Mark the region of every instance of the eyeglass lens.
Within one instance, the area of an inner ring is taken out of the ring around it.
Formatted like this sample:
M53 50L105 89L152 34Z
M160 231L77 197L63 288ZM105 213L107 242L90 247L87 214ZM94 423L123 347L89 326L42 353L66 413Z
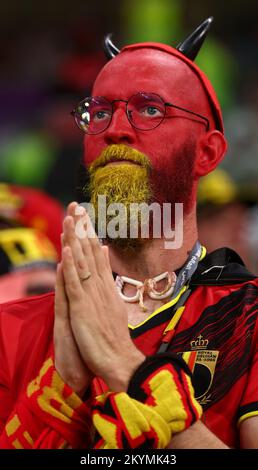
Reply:
M165 114L165 105L160 97L154 94L139 93L132 96L127 105L127 111L128 117L132 124L137 128L143 130L149 130L153 129L158 126L163 119Z
M137 93L130 98L126 103L126 110L128 118L132 125L137 128L143 130L149 130L153 129L159 125L163 119L165 114L165 105L161 98L157 95L149 93ZM75 111L74 115L77 125L85 132L91 134L97 134L104 131L109 125L112 118L113 111L116 101L124 101L122 100L115 100L111 103L103 97L91 97L93 98L88 98L81 102Z

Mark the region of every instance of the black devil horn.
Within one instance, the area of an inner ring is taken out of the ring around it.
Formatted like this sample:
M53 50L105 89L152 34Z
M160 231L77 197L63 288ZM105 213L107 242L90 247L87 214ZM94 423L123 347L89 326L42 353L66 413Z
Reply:
M205 39L211 25L213 21L213 17L209 17L204 21L182 42L177 45L175 48L191 60L195 59Z
M120 50L115 46L111 40L112 34L109 34L105 36L104 41L103 48L104 46L104 51L108 60L110 60L120 53Z

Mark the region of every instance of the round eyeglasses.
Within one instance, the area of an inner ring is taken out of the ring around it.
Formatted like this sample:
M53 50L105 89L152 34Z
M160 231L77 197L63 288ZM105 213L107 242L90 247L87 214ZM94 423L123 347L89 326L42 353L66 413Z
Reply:
M166 116L166 111L167 107L175 108L205 121L207 132L210 127L210 123L207 118L197 113L164 101L160 96L154 93L138 92L129 98L128 100L118 99L111 101L102 96L90 97L83 99L71 113L74 117L77 126L83 131L88 134L99 134L107 129L111 122L114 111L114 105L117 101L126 103L126 114L129 121L134 128L143 131L153 130L160 125Z

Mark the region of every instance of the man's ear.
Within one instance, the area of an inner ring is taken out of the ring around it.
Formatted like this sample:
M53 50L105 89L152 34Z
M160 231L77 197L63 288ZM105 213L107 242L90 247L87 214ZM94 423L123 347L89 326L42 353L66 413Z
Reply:
M198 180L198 178L207 174L214 170L216 168L223 158L227 149L227 143L223 134L219 131L215 130L212 130L202 135L197 143L196 155L195 166L195 176Z

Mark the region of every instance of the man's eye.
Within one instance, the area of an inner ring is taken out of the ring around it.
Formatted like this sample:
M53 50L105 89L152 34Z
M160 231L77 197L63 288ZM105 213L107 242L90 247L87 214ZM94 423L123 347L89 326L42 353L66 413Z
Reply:
M160 110L157 107L153 106L148 106L142 110L142 114L147 117L157 117L161 115L162 114Z
M100 111L96 111L92 113L91 114L91 119L95 121L95 122L98 121L105 120L110 118L110 112L103 110L98 110Z

